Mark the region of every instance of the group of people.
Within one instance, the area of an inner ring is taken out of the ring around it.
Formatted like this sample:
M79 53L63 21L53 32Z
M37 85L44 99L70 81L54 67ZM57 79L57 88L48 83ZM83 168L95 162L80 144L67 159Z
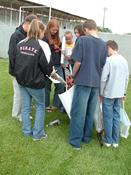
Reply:
M13 77L14 97L13 102L12 117L21 118L22 122L22 131L24 136L31 136L35 140L39 140L47 138L47 135L44 130L44 125L45 111L51 112L56 108L58 108L60 112L64 112L65 110L58 96L65 91L65 84L59 83L54 84L55 86L53 102L53 107L50 106L50 95L52 82L49 77L57 80L58 78L57 73L60 77L64 78L67 83L68 87L70 87L75 84L75 88L72 101L70 126L69 131L69 144L74 148L78 150L81 148L81 142L85 143L89 143L92 137L93 123L97 104L99 97L102 103L105 145L108 147L113 146L118 148L119 139L120 117L120 108L122 100L126 94L129 76L128 65L124 57L118 54L118 46L116 42L112 40L110 40L106 43L97 36L97 26L94 20L91 19L84 22L83 25L79 25L74 28L74 32L77 38L74 43L73 35L70 31L66 31L64 37L64 48L59 35L59 22L55 19L51 19L48 23L46 27L44 25L36 16L31 14L25 18L24 22L20 25L12 35L10 39L9 48L9 72ZM32 129L30 120L31 104L32 98L34 99L35 107L35 115L34 126Z

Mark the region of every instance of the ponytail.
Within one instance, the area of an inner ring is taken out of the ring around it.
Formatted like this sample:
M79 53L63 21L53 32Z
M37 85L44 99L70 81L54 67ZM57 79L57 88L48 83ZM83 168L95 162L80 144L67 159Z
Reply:
M36 19L32 20L32 21L30 25L30 29L29 27L28 35L27 33L29 39L33 38L37 39L41 37L40 36L41 31L44 31L45 29L45 27L43 23L37 19Z

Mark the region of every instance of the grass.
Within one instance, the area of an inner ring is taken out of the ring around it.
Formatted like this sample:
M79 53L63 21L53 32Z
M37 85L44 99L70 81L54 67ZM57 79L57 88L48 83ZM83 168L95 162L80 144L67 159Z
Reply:
M46 114L46 118L45 125L50 121L58 118L61 122L61 126L45 128L48 135L49 136L47 140L38 142L34 142L31 138L26 138L22 136L21 131L21 126L19 122L11 118L12 98L13 94L12 83L12 79L8 72L8 59L0 59L0 175L131 175L131 132L127 140L120 138L120 146L118 149L108 148L100 148L96 138L96 134L94 130L94 134L93 139L89 145L83 145L81 151L76 151L71 148L68 144L68 132L69 120L67 116L56 112L50 114ZM126 110L129 116L131 113L131 81L130 81L127 98L126 105Z

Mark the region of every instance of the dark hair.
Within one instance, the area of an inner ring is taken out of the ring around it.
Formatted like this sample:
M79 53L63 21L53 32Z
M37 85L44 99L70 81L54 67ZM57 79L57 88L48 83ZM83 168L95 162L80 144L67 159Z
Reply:
M82 25L78 25L74 27L74 31L77 30L79 32L80 36L86 35L85 34L83 28L83 26Z
M108 40L107 42L107 46L111 48L116 51L118 51L118 44L113 40Z
M61 42L60 43L59 30L59 24L57 20L55 19L51 19L48 23L47 25L45 34L47 38L50 45L55 45L53 46L57 45L55 46L60 46ZM53 27L57 27L58 29L58 30L54 36L53 35L53 39L50 31L51 27L52 29Z
M32 14L31 14L27 16L26 16L24 20L24 23L31 23L33 19L38 19L36 15Z
M41 37L40 36L41 31L44 31L45 29L45 27L43 23L37 19L33 19L30 25L30 27L28 33L29 34L27 34L29 39L33 38L37 39Z
M83 28L85 31L86 28L90 30L97 30L97 26L95 21L91 19L87 19L83 24Z

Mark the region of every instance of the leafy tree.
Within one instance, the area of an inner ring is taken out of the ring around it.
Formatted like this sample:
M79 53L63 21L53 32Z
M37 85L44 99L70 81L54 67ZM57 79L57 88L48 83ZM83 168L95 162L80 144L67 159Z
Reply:
M127 35L131 35L131 33L124 33Z
M98 26L97 28L99 32L103 32L112 33L111 29L107 28L103 28Z

